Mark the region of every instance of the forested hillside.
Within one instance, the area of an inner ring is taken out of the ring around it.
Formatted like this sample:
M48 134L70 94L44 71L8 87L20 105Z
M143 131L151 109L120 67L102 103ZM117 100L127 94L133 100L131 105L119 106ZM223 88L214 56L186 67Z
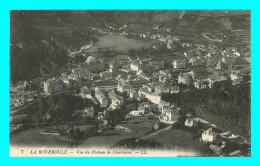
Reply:
M250 85L233 86L228 82L220 85L216 84L213 88L209 89L200 90L196 89L191 89L190 91L171 95L170 94L166 94L161 97L165 100L176 103L186 112L193 112L199 117L208 121L220 127L230 130L235 133L250 138L250 124L251 108Z

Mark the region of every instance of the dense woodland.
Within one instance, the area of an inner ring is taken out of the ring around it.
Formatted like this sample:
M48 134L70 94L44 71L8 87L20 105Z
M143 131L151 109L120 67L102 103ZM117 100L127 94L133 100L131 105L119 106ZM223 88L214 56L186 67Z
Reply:
M190 112L194 113L199 117L208 121L218 126L231 131L237 134L250 138L251 107L250 86L248 85L234 86L233 87L229 81L215 84L213 88L200 90L194 88L189 91L171 95L169 94L165 94L161 97L165 100L173 103L177 103L181 108L185 112Z
M21 114L26 114L28 119L29 120L22 121L24 120L18 122L14 121L13 123L28 123L26 124L34 123L38 123L43 122L42 116L48 114L50 115L50 119L46 123L53 124L57 124L62 122L66 123L71 122L76 122L81 121L84 119L74 116L73 115L74 111L79 110L83 110L84 108L93 106L94 110L94 114L96 117L98 113L101 109L98 105L94 104L91 100L81 98L81 97L73 95L67 94L58 94L60 95L56 95L44 97L40 97L39 101L20 112L18 113Z
M92 107L93 105L94 111L94 116L97 117L98 112L104 111L104 108L101 108L98 104L94 104L91 100L82 98L78 96L69 94L57 94L59 95L54 95L40 98L39 101L23 110L18 114L25 114L28 116L23 119L19 117L19 121L13 121L14 124L24 124L39 123L43 122L42 116L48 114L50 115L50 119L46 122L49 124L70 123L86 123L86 120L79 116L73 116L76 110L82 110L85 108ZM114 110L109 111L107 114L107 118L109 125L113 127L118 124L123 120L124 120L125 116L128 112L126 111L126 107L123 105L122 107Z
M11 12L10 28L11 32L10 39L10 71L11 81L14 83L25 80L29 81L39 77L43 78L48 77L56 76L61 73L57 73L62 70L67 62L68 58L69 51L75 51L79 50L82 46L89 43L91 39L95 41L96 39L89 36L90 35L86 32L74 27L65 28L62 26L68 26L67 24L63 24L58 22L59 13L55 13L54 15L44 13L37 12L19 11ZM65 19L68 17L65 15L60 19Z

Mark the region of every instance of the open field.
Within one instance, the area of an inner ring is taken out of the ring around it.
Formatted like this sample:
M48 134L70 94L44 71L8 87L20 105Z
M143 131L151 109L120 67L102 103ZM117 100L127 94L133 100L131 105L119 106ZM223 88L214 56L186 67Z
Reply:
M57 133L50 134L52 133L48 132L48 129L42 128L34 128L26 130L25 130L15 134L10 137L10 145L23 146L27 146L31 147L35 146L46 147L64 147L68 146L68 145L61 141L55 138L55 135L59 134ZM84 131L94 126L92 125L82 125L78 126L74 126L74 128L75 128L79 127L80 131ZM60 125L57 127L62 128L67 128L67 125ZM49 129L56 129L56 126L53 126Z
M86 148L96 147L109 148L118 142L126 139L136 137L140 137L147 133L148 132L152 131L152 126L153 128L154 122L151 120L147 119L147 117L137 117L118 125L127 128L131 130L131 132L121 131L123 130L117 129L110 129L101 134L97 136L87 138L80 146L81 147L88 147Z
M80 147L85 148L94 148L92 147L99 148L97 147L104 148L109 148L118 142L125 139L135 137L136 135L137 134L122 131L118 130L109 130L97 136L87 138L84 142L79 145Z
M154 124L154 120L150 120L146 117L137 117L118 125L127 128L131 130L130 132L123 131L119 129L109 129L99 135L87 138L78 146L82 147L86 147L88 148L93 147L97 147L108 148L112 146L118 142L125 139L135 137L140 137L147 133L151 131ZM22 131L16 134L12 135L10 142L11 145L22 146L27 146L32 147L30 146L53 147L64 147L69 146L61 141L55 139L55 135L48 132L43 128L35 128ZM74 126L74 128L79 127L82 132L89 128L94 126L92 125L82 125L80 126ZM67 128L67 125L59 125L58 128ZM53 126L49 129L56 129L56 126Z
M99 47L100 48L109 47L110 50L119 51L126 51L130 49L139 49L143 47L145 48L149 48L153 43L153 41L140 40L130 39L128 38L115 33L110 33L105 35L99 36L97 36L98 40L98 42L94 43L94 46L93 46L86 51L87 53L90 52L97 52Z
M147 133L152 131L154 124L154 120L151 120L146 117L136 117L132 119L131 119L125 123L121 124L120 125L120 126L125 127L131 130L135 133L140 137Z
M173 130L168 130L160 133L150 138L153 140L172 150L188 151L193 152L197 154L209 154L211 153L206 145L199 143L193 140L192 141L193 135L193 133L187 132L182 130L172 129Z
M66 146L65 144L55 139L53 134L43 134L41 133L46 131L46 129L38 128L33 128L31 129L25 130L11 136L10 139L10 145L18 146L35 147L33 146L40 147L62 147Z

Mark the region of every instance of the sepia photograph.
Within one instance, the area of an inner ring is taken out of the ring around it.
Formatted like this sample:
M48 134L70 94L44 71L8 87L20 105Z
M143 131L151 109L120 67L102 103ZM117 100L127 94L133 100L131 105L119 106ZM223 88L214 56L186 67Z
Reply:
M251 10L186 10L10 10L10 66L9 109L9 145L11 157L111 157L196 157L251 157Z

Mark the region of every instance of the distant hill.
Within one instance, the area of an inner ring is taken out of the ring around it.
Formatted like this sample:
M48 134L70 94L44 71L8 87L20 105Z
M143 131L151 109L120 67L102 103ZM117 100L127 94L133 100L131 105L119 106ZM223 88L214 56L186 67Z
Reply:
M35 10L11 11L11 31L17 23L24 23L44 28L45 27L57 27L61 26L80 27L86 27L93 26L98 27L102 26L103 22L110 22L121 25L134 23L150 25L163 23L167 23L168 26L176 26L181 25L183 21L187 23L188 26L197 27L198 25L201 29L204 25L204 27L209 28L219 28L219 24L225 29L236 28L240 28L236 23L244 24L241 28L250 29L248 22L250 21L250 11L246 10Z

